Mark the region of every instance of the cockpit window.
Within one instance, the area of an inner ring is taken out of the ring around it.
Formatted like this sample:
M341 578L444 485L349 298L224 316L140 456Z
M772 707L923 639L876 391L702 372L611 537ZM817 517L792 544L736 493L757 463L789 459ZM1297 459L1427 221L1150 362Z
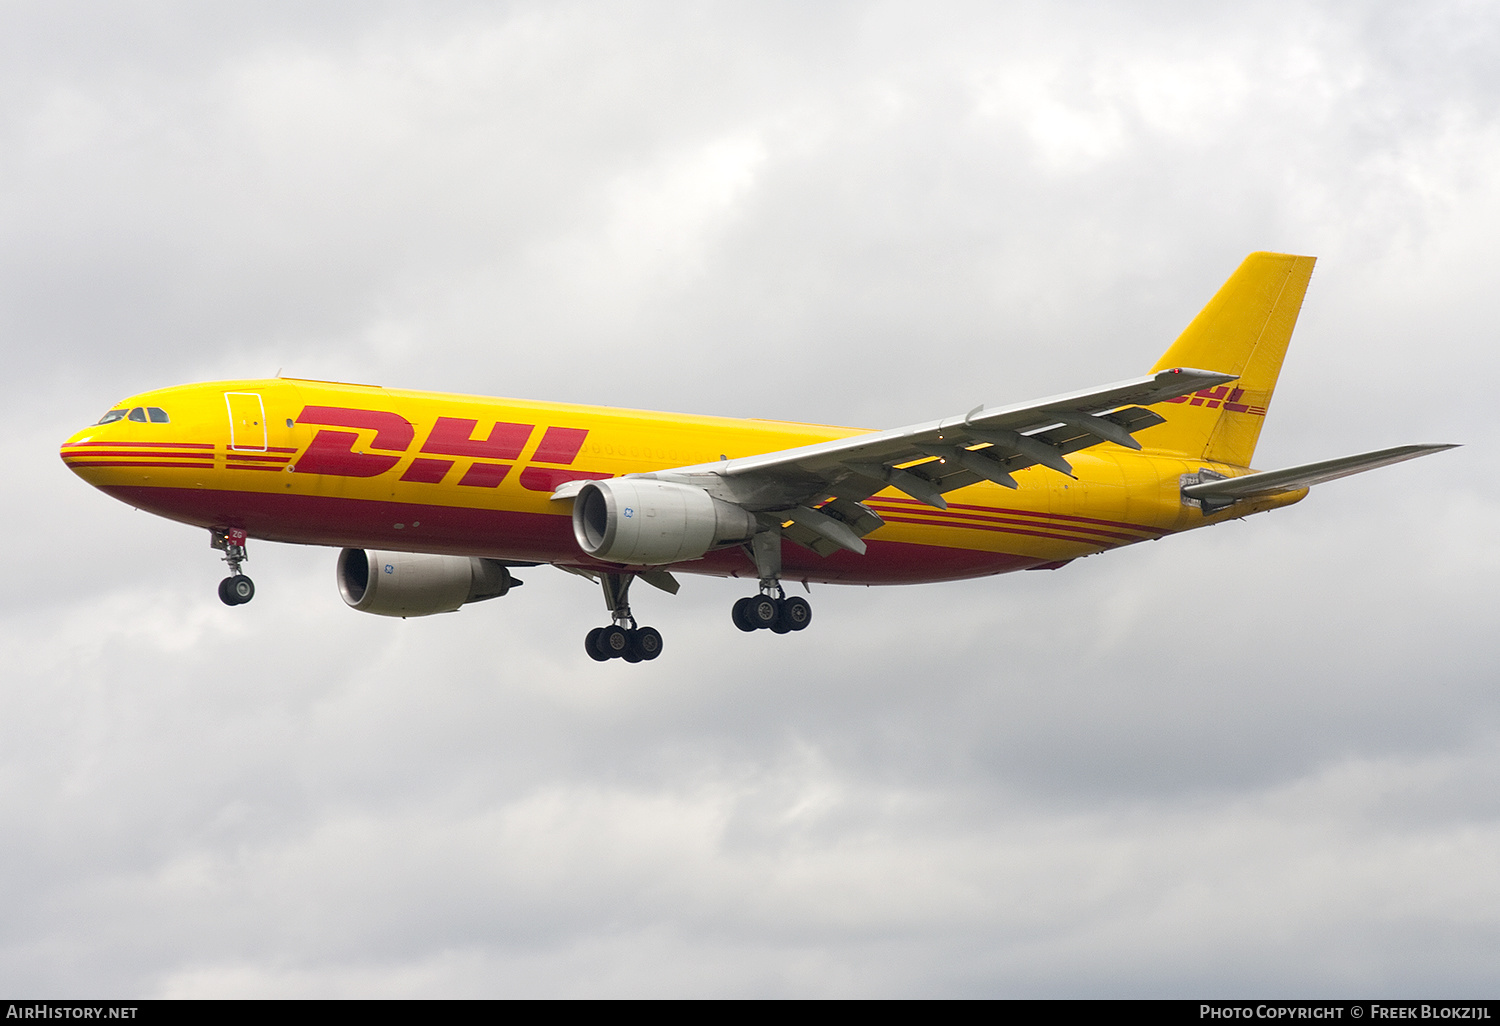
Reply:
M128 410L124 408L110 410L96 423L100 425L110 424L125 419L133 422L142 423L165 424L170 422L169 416L164 409L157 407L137 407Z

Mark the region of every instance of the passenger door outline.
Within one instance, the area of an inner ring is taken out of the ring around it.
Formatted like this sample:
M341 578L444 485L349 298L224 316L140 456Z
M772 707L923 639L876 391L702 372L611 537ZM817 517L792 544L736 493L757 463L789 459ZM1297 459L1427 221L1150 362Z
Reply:
M229 450L266 452L267 448L267 431L262 397L259 393L225 392L225 397L230 426Z

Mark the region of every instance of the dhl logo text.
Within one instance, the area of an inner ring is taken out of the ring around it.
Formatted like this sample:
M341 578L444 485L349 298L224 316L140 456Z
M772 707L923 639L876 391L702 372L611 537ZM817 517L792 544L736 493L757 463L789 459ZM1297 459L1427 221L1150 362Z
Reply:
M1203 389L1188 395L1165 400L1169 403L1186 403L1193 406L1201 406L1212 409L1221 407L1226 410L1260 416L1264 416L1268 410L1265 405L1251 405L1239 401L1246 396L1246 390L1226 384L1209 389Z
M410 450L417 432L411 422L393 412L307 405L296 419L296 423L321 427L294 466L295 472L359 478L375 477L393 470ZM457 485L492 489L504 481L529 444L538 425L497 422L484 437L476 437L479 420L440 416L399 480L427 484L441 483L460 459L471 460ZM517 476L522 488L549 493L568 480L608 478L610 474L568 469L582 448L588 429L547 426L528 463ZM356 451L360 430L373 430L375 435L367 447L378 452Z

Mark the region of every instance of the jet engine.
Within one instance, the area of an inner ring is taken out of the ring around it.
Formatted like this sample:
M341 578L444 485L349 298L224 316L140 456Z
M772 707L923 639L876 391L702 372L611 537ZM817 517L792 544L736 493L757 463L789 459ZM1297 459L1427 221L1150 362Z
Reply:
M347 605L356 610L379 615L403 617L421 616L454 611L464 604L505 595L511 587L522 583L512 579L506 567L496 561L483 558L356 549L345 548L338 557L336 575L340 592Z
M630 565L662 565L698 558L717 545L748 540L759 528L753 515L740 507L714 498L699 487L647 479L621 478L588 482L573 502L573 524L576 540L585 553L605 561Z

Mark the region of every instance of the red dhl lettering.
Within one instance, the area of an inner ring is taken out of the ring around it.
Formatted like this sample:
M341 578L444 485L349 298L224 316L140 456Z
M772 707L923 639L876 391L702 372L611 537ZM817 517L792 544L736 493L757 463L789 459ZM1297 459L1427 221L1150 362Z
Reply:
M352 452L359 436L356 432L319 430L295 466L297 472L352 477L373 477L392 469L401 457ZM403 453L411 446L415 433L411 422L391 412L308 405L297 418L298 423L376 430L371 448Z
M1193 406L1202 406L1209 409L1221 408L1235 412L1246 413L1263 417L1267 409L1262 406L1252 406L1244 404L1239 401L1245 394L1244 389L1222 385L1211 389L1200 390L1192 394L1173 398L1163 401L1169 403L1187 403Z
M295 466L297 472L349 477L374 477L393 469L410 447L416 431L407 419L387 411L309 406L298 417L296 423L376 431L369 447L397 453L390 455L353 451L360 435L355 431L319 430ZM493 461L519 459L537 426L497 421L483 438L474 437L480 422L475 419L439 417L419 451L423 454L413 459L399 480L424 484L440 484L458 461L431 457L444 456L474 459L456 484L467 487L494 488L506 479L513 464ZM523 468L517 480L523 489L549 493L568 480L609 478L613 474L567 469L581 450L589 431L585 429L548 426L532 458L536 462L559 465L550 467L530 466Z
M579 452L588 433L587 429L549 427L533 456L534 461L546 463L571 464Z
M519 458L534 429L534 425L527 425L497 422L485 439L474 439L472 435L478 424L478 420L439 417L422 449L422 453L429 454L515 460Z
M517 459L528 442L535 426L497 421L484 439L473 437L479 422L475 419L439 417L422 448L421 453L465 457L485 457L491 459ZM458 482L462 486L481 487L496 487L505 477L511 465L476 461ZM457 461L417 458L402 476L402 480L423 483L439 483Z
M420 458L415 458L400 480L421 483L440 483L448 471L453 465L455 461Z
M457 483L462 486L492 488L498 486L505 478L512 465L508 464L487 463L477 460Z
M581 449L589 432L585 429L549 427L533 456L533 461L567 465L571 464ZM567 481L583 479L603 479L613 476L607 473L589 472L537 466L524 467L519 476L519 482L522 488L533 491L551 493Z

